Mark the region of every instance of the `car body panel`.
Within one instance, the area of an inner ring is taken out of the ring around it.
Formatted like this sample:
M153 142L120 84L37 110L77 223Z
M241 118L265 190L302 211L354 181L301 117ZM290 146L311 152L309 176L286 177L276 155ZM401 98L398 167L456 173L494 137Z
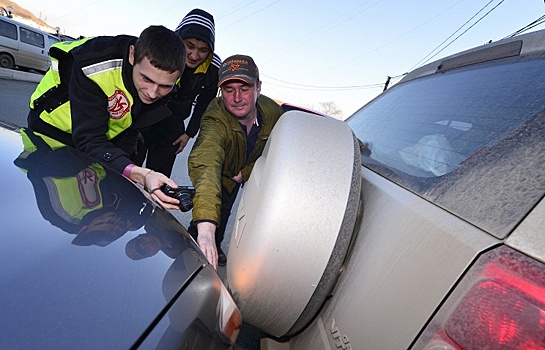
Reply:
M452 55L447 58L449 60L453 60L459 57L474 53L477 53L472 60L465 60L467 65L478 63L480 61L486 61L491 59L489 54L495 55L493 49L496 46L500 47L506 44L518 42L521 44L517 53L512 53L512 55L526 55L543 52L543 48L545 47L545 36L530 34L520 35L497 42L493 42L469 49ZM421 77L434 74L438 72L438 67L442 66L443 60L439 60L425 65L415 69L404 76L398 83L401 83ZM478 52L482 52L488 50L487 54L483 55L479 55Z
M220 279L215 278L216 274L212 269L203 269L200 273L195 275L186 289L180 291L175 287L179 282L180 272L184 270L187 258L191 259L191 257L183 254L172 265L166 273L162 286L165 297L169 296L175 301L166 314L161 320L158 326L154 328L138 348L145 349L209 349L226 348L225 341L215 333L217 325L216 313L203 313L202 310L211 309L221 309L217 296L222 287ZM176 298L182 291L185 296Z
M219 335L220 299L223 287L220 279L183 226L168 212L152 203L142 190L119 174L95 162L77 151L28 132L21 134L0 127L0 159L5 186L1 200L0 270L2 310L0 321L3 335L0 339L0 348L129 348L145 340L148 347L154 348L167 338L179 345L191 334L200 336L197 347L228 348L230 342ZM154 252L133 248L137 241L152 234L160 244ZM196 322L201 326L189 333ZM207 303L197 301L206 296Z
M506 241L506 245L523 252L544 263L545 263L545 241L543 238L543 234L545 226L545 200L542 200L536 207L514 231Z
M363 197L363 216L355 245L352 249L346 269L341 277L331 300L321 316L331 347L341 344L343 338L349 341L353 349L404 349L409 347L415 335L425 324L432 313L478 253L497 244L498 240L467 223L452 216L413 194L392 184L368 170L364 170Z

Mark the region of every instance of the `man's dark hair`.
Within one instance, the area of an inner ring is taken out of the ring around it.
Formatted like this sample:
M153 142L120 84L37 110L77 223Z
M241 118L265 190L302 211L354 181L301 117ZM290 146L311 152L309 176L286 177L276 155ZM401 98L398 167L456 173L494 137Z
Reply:
M172 73L177 71L182 72L185 66L186 52L185 47L182 40L175 32L170 30L163 26L148 26L140 35L134 46L134 64L140 63L145 56L155 68Z

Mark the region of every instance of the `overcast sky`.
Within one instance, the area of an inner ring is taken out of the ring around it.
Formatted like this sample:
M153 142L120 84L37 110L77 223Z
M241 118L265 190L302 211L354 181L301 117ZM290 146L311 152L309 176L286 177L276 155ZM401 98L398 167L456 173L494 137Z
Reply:
M149 25L158 24L174 29L185 14L194 8L202 8L214 16L216 24L216 53L222 58L235 54L247 54L254 58L262 75L262 93L276 99L319 109L319 102L333 101L343 112L344 119L382 91L387 76L398 77L432 58L437 59L456 52L502 39L537 19L545 13L544 0L339 0L335 1L285 0L191 0L187 1L167 0L146 1L134 0L15 0L17 4L29 10L66 34L73 36L85 36L130 34L136 36ZM533 30L545 28L537 25Z

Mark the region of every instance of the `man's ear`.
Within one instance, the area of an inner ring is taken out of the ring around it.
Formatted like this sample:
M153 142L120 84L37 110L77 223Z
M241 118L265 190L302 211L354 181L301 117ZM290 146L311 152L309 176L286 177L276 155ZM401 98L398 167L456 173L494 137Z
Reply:
M134 65L134 45L130 45L129 48L129 63L132 65Z
M259 97L261 89L261 81L258 81L257 86L257 96Z

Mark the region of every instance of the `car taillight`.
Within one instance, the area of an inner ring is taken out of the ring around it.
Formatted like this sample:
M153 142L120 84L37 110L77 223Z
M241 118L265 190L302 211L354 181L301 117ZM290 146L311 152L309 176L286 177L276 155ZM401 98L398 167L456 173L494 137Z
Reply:
M510 349L545 350L545 265L505 246L503 246L481 256L470 271L432 321L421 337L415 344L415 349Z

